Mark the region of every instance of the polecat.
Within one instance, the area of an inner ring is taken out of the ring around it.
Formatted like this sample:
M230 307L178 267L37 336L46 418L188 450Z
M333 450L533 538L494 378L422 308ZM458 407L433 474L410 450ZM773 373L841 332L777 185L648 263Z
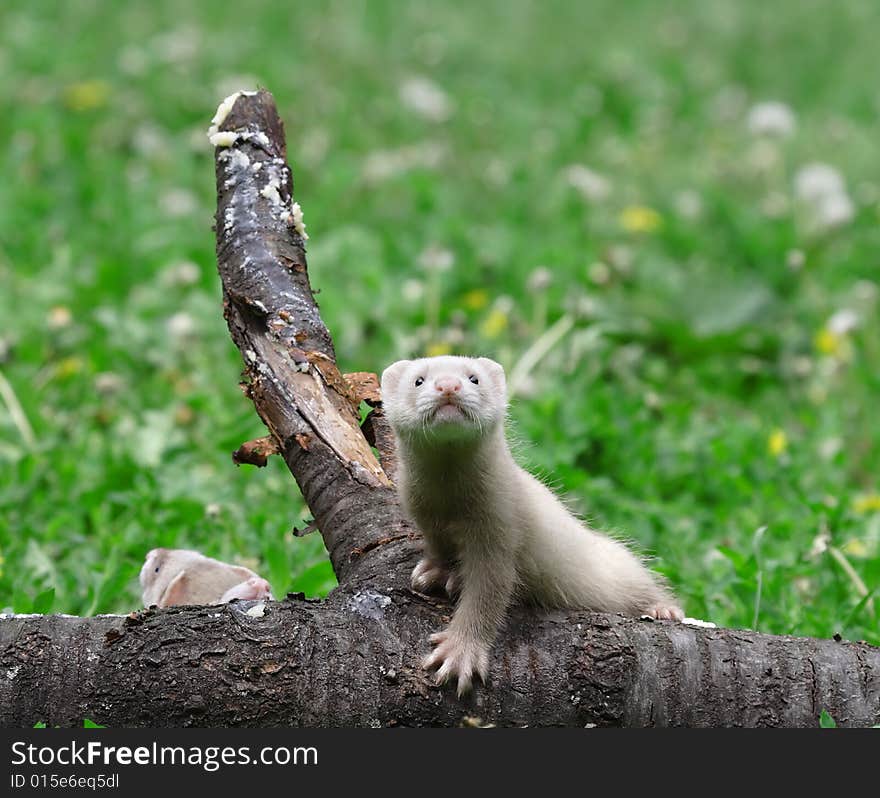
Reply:
M437 668L437 684L456 678L459 696L470 689L474 673L486 680L489 651L512 600L520 599L548 608L575 608L679 620L685 616L661 581L624 544L591 529L574 517L547 487L515 463L505 438L506 384L503 368L491 359L444 356L395 362L383 372L381 383L384 410L395 435L398 457L396 484L404 510L424 535L424 552L410 579L415 591L445 590L459 599L449 627L429 638L435 649L424 661L425 668Z
M205 556L196 551L158 548L148 552L139 575L144 606L201 605L226 603L234 599L272 599L269 583L247 568L228 564Z

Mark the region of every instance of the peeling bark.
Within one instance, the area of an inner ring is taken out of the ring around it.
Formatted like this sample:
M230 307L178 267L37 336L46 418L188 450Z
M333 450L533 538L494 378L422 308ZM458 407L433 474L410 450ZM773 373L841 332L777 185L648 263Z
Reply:
M242 461L259 463L277 445L308 503L341 585L324 601L242 602L210 607L183 607L85 619L66 616L0 616L0 723L5 726L79 725L85 717L110 726L424 725L707 726L816 726L823 708L843 727L880 724L880 649L860 643L786 637L595 614L514 609L492 653L489 682L461 702L450 689L437 688L420 666L429 634L446 624L453 607L409 590L409 574L419 550L419 536L404 520L388 475L394 473L394 443L382 413L377 379L373 373L339 374L331 337L322 321L309 284L302 232L292 211L292 179L286 161L283 128L268 92L239 96L220 129L238 134L232 147L217 149L217 257L224 295L224 314L247 369L245 389L271 434L238 450ZM362 429L359 425L360 402L373 406Z

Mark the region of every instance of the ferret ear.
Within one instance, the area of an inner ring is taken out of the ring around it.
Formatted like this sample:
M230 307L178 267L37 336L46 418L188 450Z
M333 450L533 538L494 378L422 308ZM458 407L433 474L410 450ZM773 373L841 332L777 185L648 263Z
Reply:
M160 608L176 605L187 604L191 587L189 574L183 569L170 583L157 603Z
M385 369L381 378L381 392L384 400L394 393L395 393L404 372L412 362L411 360L401 360L392 364Z
M503 367L497 362L485 357L480 357L476 361L491 379L493 386L506 396L506 379Z

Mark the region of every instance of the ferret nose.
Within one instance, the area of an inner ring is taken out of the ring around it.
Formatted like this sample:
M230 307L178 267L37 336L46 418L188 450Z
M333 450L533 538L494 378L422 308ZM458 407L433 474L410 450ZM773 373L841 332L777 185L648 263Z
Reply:
M449 396L460 391L462 386L462 382L459 378L451 376L444 376L435 380L434 384L435 390L447 396Z

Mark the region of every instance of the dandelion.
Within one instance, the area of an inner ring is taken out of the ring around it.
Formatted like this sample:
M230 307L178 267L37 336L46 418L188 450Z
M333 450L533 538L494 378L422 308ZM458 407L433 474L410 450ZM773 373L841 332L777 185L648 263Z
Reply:
M103 80L86 80L69 85L64 91L63 98L65 106L73 111L83 112L100 108L106 104L110 93L110 86Z
M842 193L827 196L817 203L815 211L815 222L821 229L831 229L842 226L851 222L855 214L855 207L848 194Z
M74 376L82 370L83 362L81 358L74 356L70 356L59 361L55 368L55 374L57 378L66 379Z
M841 547L841 550L846 554L861 558L868 556L869 552L868 548L864 542L858 539L853 538L844 543Z
M775 428L768 437L767 446L768 452L773 456L778 458L786 451L788 444L788 439L785 431L780 428Z
M105 395L110 395L120 392L125 386L125 382L119 374L112 372L101 372L95 375L95 390L99 393Z
M837 356L842 352L843 337L824 325L814 336L814 347L819 354L827 356Z
M810 163L799 169L794 178L794 191L796 199L808 210L810 223L818 230L829 230L849 223L855 216L855 206L847 191L843 177L834 167L823 163Z
M584 199L593 202L600 201L606 198L610 192L610 185L607 179L589 168L581 164L572 164L565 168L563 174L568 185L578 191Z
M840 173L832 166L822 163L810 163L800 168L796 174L794 180L795 195L800 200L807 202L819 200L831 194L845 192L845 183Z
M804 252L798 249L791 249L786 254L786 265L791 271L796 272L802 269L806 260Z
M820 556L826 552L831 539L830 535L827 530L823 528L821 532L813 539L811 547L807 555L809 558L814 559Z
M659 229L662 224L662 216L654 209L646 206L636 205L626 207L621 213L619 219L621 227L628 232L637 233L650 233Z
M843 309L834 313L817 333L814 337L814 347L819 354L844 360L850 356L851 350L848 334L858 326L859 319L857 314L853 311L848 309Z
M172 264L165 268L161 275L161 279L164 284L186 286L196 284L200 279L201 275L201 271L198 265L191 261L183 261L181 262Z
M172 188L162 194L159 199L159 204L167 215L171 217L181 217L189 215L196 211L198 207L198 200L192 192L183 188Z
M403 297L408 303L413 304L419 301L424 296L425 287L422 281L414 279L406 279L401 286L401 293Z
M589 266L587 272L589 280L597 285L604 285L608 284L611 278L611 270L606 264L598 260Z
M685 190L676 195L674 201L675 210L682 218L690 220L697 219L703 213L703 202L699 193L693 190Z
M47 326L52 330L56 330L64 328L70 325L73 319L70 309L65 306L56 306L50 309L47 318Z
M432 245L423 251L419 256L418 260L419 264L425 271L432 272L445 272L452 268L454 261L454 254L449 250Z
M841 309L833 314L827 321L826 326L828 329L838 335L845 335L857 327L859 322L859 317L855 312L849 309Z
M872 492L873 493L862 494L856 497L853 501L852 507L854 512L858 514L864 514L880 512L880 493Z
M362 169L363 176L366 181L376 183L389 179L416 169L425 169L430 170L438 168L443 162L446 157L448 149L446 145L440 142L427 141L394 150L378 150L370 153L366 156Z
M196 328L196 323L192 316L184 312L178 312L169 317L166 323L169 334L173 337L178 338L183 338L192 334Z
M399 96L402 103L421 117L433 122L443 122L452 115L452 104L446 92L438 85L426 77L417 76L404 80L399 89Z
M429 344L426 348L425 353L426 357L434 357L451 354L452 350L448 342L435 342Z
M549 287L552 282L552 272L544 266L540 266L529 275L527 282L527 286L530 292L539 292L544 291Z
M790 107L784 103L777 101L766 101L754 104L749 110L746 121L747 128L752 135L787 137L792 135L796 128L796 121L794 113Z
M485 289L475 289L465 293L462 299L462 303L468 310L475 311L483 309L488 303L489 295Z
M503 308L496 305L484 320L480 326L480 332L483 337L491 339L497 338L507 329L508 323L508 315Z

